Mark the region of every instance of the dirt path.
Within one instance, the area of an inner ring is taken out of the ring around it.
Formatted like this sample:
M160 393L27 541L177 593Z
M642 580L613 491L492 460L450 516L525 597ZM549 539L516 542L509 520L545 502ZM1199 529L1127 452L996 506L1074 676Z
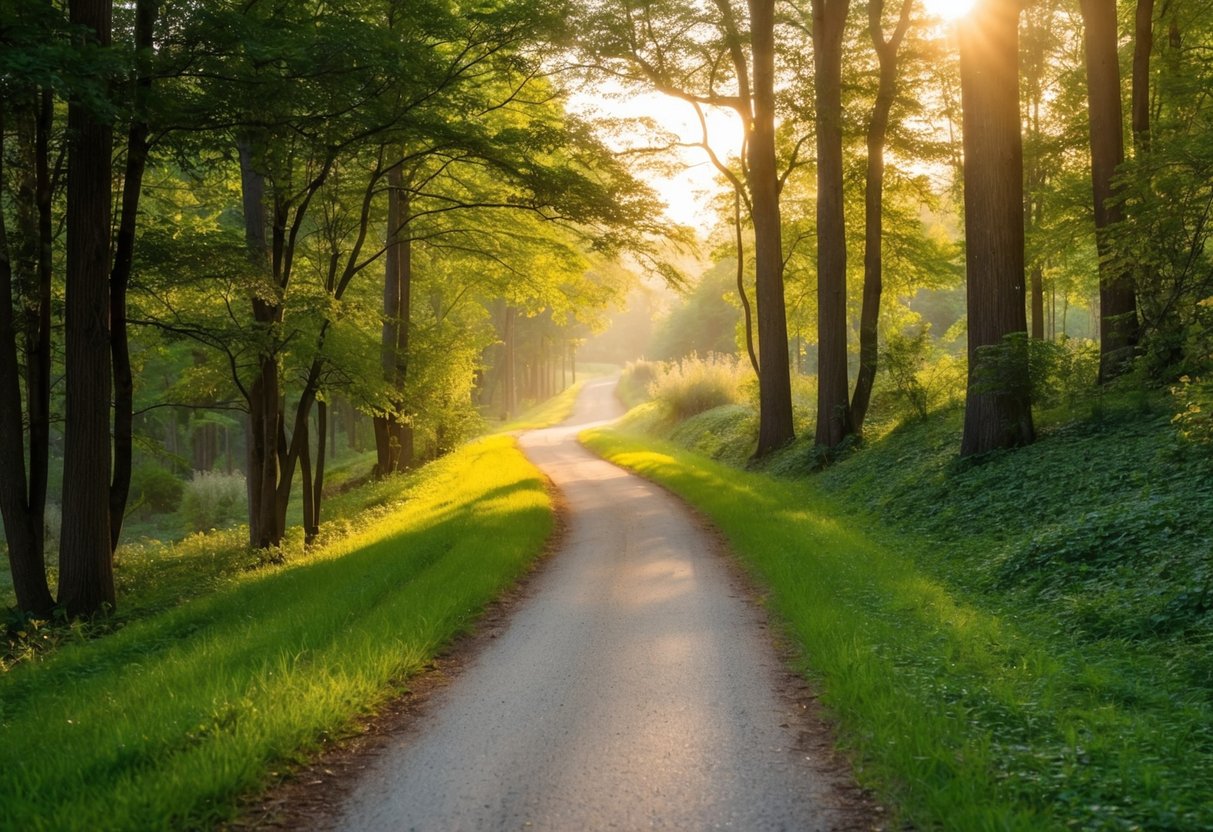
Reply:
M338 813L337 828L345 830L538 830L657 829L818 830L856 827L857 813L819 743L805 742L809 726L801 704L787 694L787 676L769 640L762 613L753 606L717 549L718 543L678 501L657 487L594 457L577 443L576 434L588 423L619 414L611 381L588 384L566 426L526 434L520 444L563 494L568 524L562 547L537 577L528 598L499 636L473 659L449 687L434 696L420 725L379 754Z

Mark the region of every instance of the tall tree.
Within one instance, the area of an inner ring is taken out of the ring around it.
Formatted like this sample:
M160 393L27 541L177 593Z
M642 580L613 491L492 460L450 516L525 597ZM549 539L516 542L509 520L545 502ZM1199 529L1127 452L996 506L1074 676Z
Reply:
M1092 186L1097 247L1100 259L1100 380L1106 382L1123 372L1132 356L1138 337L1136 296L1131 273L1114 258L1108 227L1122 221L1123 213L1116 196L1113 179L1124 160L1123 123L1118 45L1118 20L1115 0L1079 0L1083 19L1089 113Z
M1026 335L1022 140L1020 126L1018 60L1018 0L980 0L968 16L959 22L961 93L963 113L964 185L969 373L961 454L966 456L1028 443L1034 439L1029 393Z
M891 113L897 91L900 47L910 24L913 0L903 0L892 32L886 38L883 20L884 0L871 0L868 8L870 37L877 56L879 68L877 93L868 124L864 208L864 280L859 332L859 367L850 406L851 427L861 434L869 405L878 365L878 329L883 282L883 236L885 149Z
M817 190L818 378L816 444L829 448L838 445L853 429L849 406L846 288L846 240L843 187L842 106L842 46L850 0L813 0L814 79L817 135Z
M59 603L73 615L88 615L114 603L110 517L111 450L110 421L111 369L108 311L109 292L112 129L89 103L76 96L68 105L69 137L66 211L65 374L66 421L64 430L63 523L60 553ZM81 49L106 48L111 44L112 3L101 0L70 0L69 21L82 29Z
M759 426L756 456L762 456L788 443L794 436L791 401L780 196L788 173L780 170L776 149L778 58L791 47L777 43L776 0L750 0L744 5L727 0L692 6L673 2L616 1L591 7L586 19L576 24L584 33L581 46L609 74L695 104L734 110L743 124L743 176L754 234L755 291L759 376ZM671 39L669 32L682 33Z

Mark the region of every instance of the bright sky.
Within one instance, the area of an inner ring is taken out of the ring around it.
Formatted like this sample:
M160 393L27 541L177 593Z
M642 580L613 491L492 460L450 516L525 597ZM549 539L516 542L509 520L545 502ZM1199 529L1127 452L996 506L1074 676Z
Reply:
M621 89L605 87L580 92L571 97L570 108L579 114L620 121L619 128L607 141L621 151L634 148L655 146L664 142L647 130L639 120L651 119L655 128L672 135L676 141L697 144L702 140L702 130L692 104L658 93L626 94ZM716 180L717 172L703 149L696 147L677 149L658 158L636 157L649 162L635 167L636 171L667 203L667 215L676 222L690 226L706 237L717 220L710 204L712 196L721 190ZM742 140L741 118L733 110L711 109L706 111L711 145L721 160L738 155Z

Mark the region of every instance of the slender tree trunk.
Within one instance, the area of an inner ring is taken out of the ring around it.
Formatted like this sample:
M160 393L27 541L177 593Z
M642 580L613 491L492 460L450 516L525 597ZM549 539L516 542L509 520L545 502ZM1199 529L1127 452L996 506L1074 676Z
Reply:
M753 67L753 114L746 146L748 161L747 177L750 190L755 238L757 320L760 374L759 383L759 432L755 457L761 457L789 443L794 437L791 398L786 311L785 307L778 175L775 148L775 75L774 0L749 0Z
M26 352L27 398L30 470L29 493L30 512L40 557L45 558L44 532L49 473L50 439L52 296L53 252L53 197L50 168L50 139L54 117L54 104L51 89L45 89L40 92L39 108L35 131L35 202L37 219L36 300L27 303Z
M316 518L315 493L313 487L310 440L308 425L306 420L300 430L302 431L300 452L298 456L303 485L302 501L303 523L305 538L305 546L310 545L314 540L318 532L318 525Z
M841 81L842 40L849 0L813 0L814 81L816 106L817 147L817 186L818 376L816 445L833 448L852 432L848 393L846 290L846 246L843 192Z
M734 226L737 257L735 278L737 290L743 313L745 345L749 360L756 377L761 381L762 375L758 358L754 346L753 315L744 280L744 241L741 214L741 194L735 187L734 192Z
M127 320L127 294L132 268L138 208L149 149L149 131L145 109L151 86L151 80L147 63L151 55L157 6L156 0L136 0L135 44L140 64L135 84L135 111L128 134L126 167L123 186L121 217L115 243L114 265L110 277L110 299L111 358L113 368L114 396L113 437L114 441L113 470L109 500L111 549L117 549L129 494L133 447L133 388Z
M502 387L503 391L503 407L506 419L513 418L517 410L517 376L515 346L516 337L515 326L516 310L507 303L504 310L502 359L503 365Z
M1031 336L1033 340L1039 341L1044 339L1045 323L1043 280L1043 271L1040 265L1033 265L1030 274L1031 316Z
M385 257L384 310L381 361L385 379L390 387L392 399L392 412L375 418L375 431L378 461L376 471L381 477L403 469L412 461L412 430L403 423L404 386L407 369L407 356L411 292L411 243L404 232L408 214L408 197L401 168L397 165L388 172L389 194L388 224L389 242Z
M1019 334L1026 338L1022 145L1018 88L1018 0L980 0L968 17L959 22L963 131L969 375L961 454L967 456L1031 442L1034 438L1027 372L1026 339L1021 347L1006 338ZM999 376L993 377L989 351L1013 351L998 361Z
M68 109L69 148L66 222L65 361L64 365L66 410L64 441L63 532L61 536L59 602L72 615L90 615L114 603L109 504L111 473L110 409L111 381L108 288L111 187L112 134L110 127L96 118L83 102L72 101ZM70 0L69 20L87 32L102 48L110 46L112 3L99 0Z
M1084 21L1084 42L1086 59L1092 169L1092 180L1097 247L1100 259L1100 381L1106 382L1122 373L1131 359L1138 337L1135 289L1130 271L1114 262L1109 227L1121 221L1124 215L1115 200L1113 179L1124 158L1116 4L1114 0L1081 0L1080 5Z
M48 615L54 605L47 580L41 530L43 511L34 512L26 485L23 418L17 354L17 333L14 318L13 271L3 215L0 211L0 515L3 519L11 575L18 608L34 615ZM0 101L0 145L4 134L4 105ZM0 153L0 185L4 180L4 158Z
M898 51L909 25L912 1L904 0L896 26L888 41L883 34L883 0L872 0L869 9L869 31L879 63L878 90L868 127L865 200L864 279L859 335L860 362L850 408L851 425L856 434L862 432L878 367L878 324L883 284L882 261L883 224L883 195L885 172L884 151L892 106L894 102L898 77Z
M1138 0L1135 12L1135 23L1133 49L1131 106L1131 123L1135 152L1139 157L1148 152L1150 135L1150 62L1153 46L1153 22L1154 0Z
M326 450L327 403L324 399L317 402L317 451L312 484L310 483L313 495L313 519L315 532L318 534L321 521L321 510L326 460Z

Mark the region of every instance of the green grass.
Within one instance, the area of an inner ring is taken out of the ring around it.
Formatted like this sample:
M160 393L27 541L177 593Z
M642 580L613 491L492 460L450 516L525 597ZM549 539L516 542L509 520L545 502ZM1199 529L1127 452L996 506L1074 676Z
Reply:
M212 591L133 621L104 638L65 645L41 662L25 664L0 677L0 829L143 829L204 827L231 816L239 796L261 787L278 771L392 695L455 634L468 627L485 604L526 571L545 543L554 522L543 479L505 436L479 440L416 473L341 497L374 505L391 488L393 503L358 514L330 534L325 544L281 567L221 571ZM192 556L206 558L202 545Z
M1109 472L1096 476L1091 460L1101 444L1066 446L1066 430L1042 443L1041 450L1002 455L980 467L955 463L955 417L948 416L896 433L817 477L807 478L807 448L793 447L773 466L799 478L736 469L656 438L607 430L590 431L582 438L600 454L672 489L706 514L721 529L801 651L801 665L838 718L842 742L852 750L859 777L917 828L980 830L1097 829L1204 829L1213 826L1213 703L1207 674L1207 618L1192 617L1181 629L1146 637L1076 631L1058 609L1083 603L1081 582L1055 601L1039 587L1064 587L1071 573L1034 577L1036 590L1016 590L992 581L1010 547L1039 527L1039 508L1015 476L1052 440L1051 460L1060 482L1038 499L1056 503L1049 520L1057 523L1100 495L1080 489L1069 470L1083 460L1090 490L1122 475L1118 458L1141 459L1132 452L1115 451ZM705 428L746 430L744 413L708 413ZM1137 483L1135 493L1144 500L1166 489ZM656 425L661 419L641 411L629 423ZM727 436L714 440L727 456L734 442Z
M577 398L587 379L583 378L552 398L534 405L511 421L491 425L490 430L494 433L518 432L545 428L560 424L570 416L574 408Z

